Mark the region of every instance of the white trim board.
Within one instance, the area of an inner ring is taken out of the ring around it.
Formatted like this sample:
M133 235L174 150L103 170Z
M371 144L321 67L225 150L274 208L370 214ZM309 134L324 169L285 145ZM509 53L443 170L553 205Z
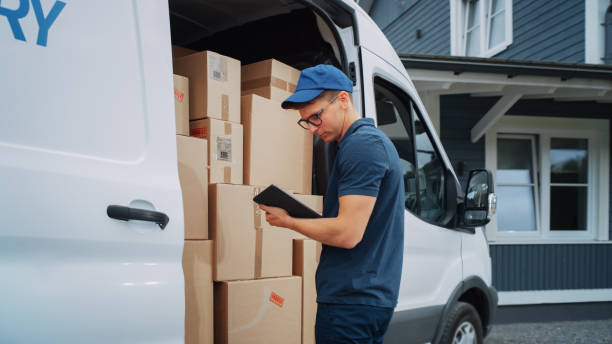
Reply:
M605 53L605 13L610 3L609 0L585 0L585 63L592 64L604 64L602 59Z
M521 305L546 304L569 303L596 302L607 302L612 301L612 289L574 289L570 290L523 291L507 292L498 292L498 306Z

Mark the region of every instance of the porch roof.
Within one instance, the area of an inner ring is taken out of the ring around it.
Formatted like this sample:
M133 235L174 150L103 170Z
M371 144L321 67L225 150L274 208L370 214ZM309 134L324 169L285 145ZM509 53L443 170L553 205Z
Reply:
M604 103L612 103L612 66L604 65L575 64L563 63L466 57L399 54L401 59L418 91L430 95L469 94L474 97L487 97L494 96L501 97L472 129L471 134L472 141L475 142L520 99L549 98L559 101L594 101Z

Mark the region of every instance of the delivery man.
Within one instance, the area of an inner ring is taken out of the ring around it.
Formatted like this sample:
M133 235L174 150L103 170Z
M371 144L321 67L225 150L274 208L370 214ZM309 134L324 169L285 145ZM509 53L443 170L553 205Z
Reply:
M295 93L282 103L283 108L298 109L301 118L297 123L326 142L338 141L338 150L324 200L323 218L313 219L292 218L284 209L260 205L271 225L292 229L322 243L323 247L316 275L317 299L318 307L315 330L317 344L332 343L382 343L398 299L403 253L404 204L404 186L398 153L388 137L376 128L373 120L359 115L353 106L352 95L352 82L338 69L329 65L319 65L302 70Z

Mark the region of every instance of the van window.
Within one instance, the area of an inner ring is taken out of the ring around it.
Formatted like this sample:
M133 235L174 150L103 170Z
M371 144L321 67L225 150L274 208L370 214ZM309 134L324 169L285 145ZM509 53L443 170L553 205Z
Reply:
M402 166L405 188L405 208L424 220L437 224L446 225L442 222L446 212L444 188L444 166L423 122L415 105L406 94L382 79L375 78L375 93L377 125L391 140L398 152Z
M409 108L388 89L376 83L375 88L376 113L377 117L377 125L391 140L395 146L400 158L404 182L405 205L406 209L414 213L418 213L417 187L415 178L416 172L416 168L413 145L412 123Z
M441 224L446 212L445 197L445 171L444 166L428 134L427 128L424 124L414 104L411 101L411 106L415 136L416 156L417 154L419 198L419 216L427 221Z

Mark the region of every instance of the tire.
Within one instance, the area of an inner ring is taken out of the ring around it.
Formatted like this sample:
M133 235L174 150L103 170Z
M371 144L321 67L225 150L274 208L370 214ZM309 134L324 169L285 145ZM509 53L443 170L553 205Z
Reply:
M444 326L444 330L439 343L442 344L483 344L483 334L482 323L479 315L475 308L471 304L463 302L457 302L451 310Z

